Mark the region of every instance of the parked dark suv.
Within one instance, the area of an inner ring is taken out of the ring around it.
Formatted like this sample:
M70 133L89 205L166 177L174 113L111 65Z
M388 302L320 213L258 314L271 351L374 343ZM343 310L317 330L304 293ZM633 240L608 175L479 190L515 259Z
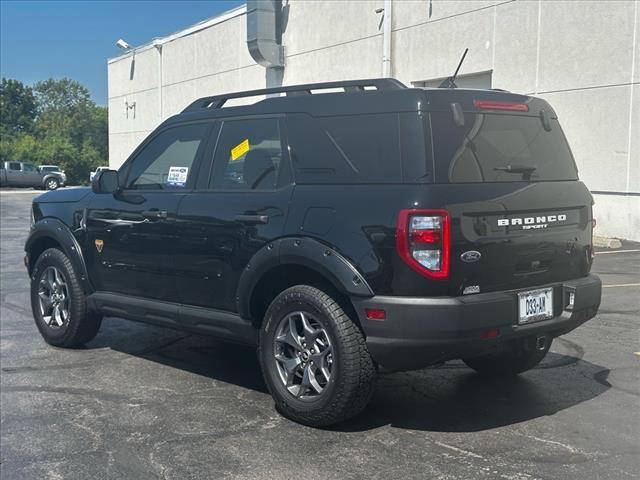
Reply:
M32 280L31 301L36 323L47 343L68 348L90 341L98 331L103 316L115 316L256 345L265 381L281 413L306 425L325 426L358 414L370 399L378 369L409 370L460 358L483 375L512 375L531 369L547 354L553 338L568 332L596 315L601 296L601 281L592 274L592 195L578 179L575 163L554 111L545 100L501 91L409 88L390 78L277 88L199 99L153 131L118 171L100 171L90 188L46 193L33 201L33 224L26 246L25 262ZM222 108L228 99L261 95L271 95L251 105Z

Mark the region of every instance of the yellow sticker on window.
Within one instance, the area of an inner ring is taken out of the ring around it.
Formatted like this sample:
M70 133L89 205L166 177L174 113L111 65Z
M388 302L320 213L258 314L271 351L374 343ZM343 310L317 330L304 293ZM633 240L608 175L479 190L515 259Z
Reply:
M238 145L231 149L231 161L234 161L246 154L250 149L249 139L245 139L240 143Z

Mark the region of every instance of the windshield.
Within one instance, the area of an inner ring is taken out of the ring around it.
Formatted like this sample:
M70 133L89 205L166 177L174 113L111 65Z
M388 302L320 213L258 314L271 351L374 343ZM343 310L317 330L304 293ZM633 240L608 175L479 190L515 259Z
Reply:
M463 126L459 127L454 124L451 113L434 111L431 115L437 183L478 182L546 181L569 180L577 180L577 173L571 153L557 120L552 120L550 131L545 130L540 118L531 116L480 113L465 113Z

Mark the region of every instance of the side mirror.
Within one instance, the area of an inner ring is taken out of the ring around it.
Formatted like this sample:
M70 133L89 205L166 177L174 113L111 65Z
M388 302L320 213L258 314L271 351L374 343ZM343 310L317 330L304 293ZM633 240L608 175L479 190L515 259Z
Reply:
M92 180L92 191L95 193L108 193L113 194L117 192L120 188L119 183L119 176L117 170L104 170L97 172Z

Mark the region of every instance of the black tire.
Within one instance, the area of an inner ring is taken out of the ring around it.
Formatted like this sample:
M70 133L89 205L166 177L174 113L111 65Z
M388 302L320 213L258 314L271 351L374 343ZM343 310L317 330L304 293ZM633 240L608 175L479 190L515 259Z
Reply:
M278 411L286 417L299 423L315 427L323 427L343 421L360 413L368 403L373 392L377 373L361 331L331 296L317 288L305 285L298 285L281 292L272 302L266 313L260 335L258 354L265 382L276 404ZM326 333L329 338L332 350L330 379L316 399L303 401L288 390L281 378L274 355L276 353L275 336L283 321L291 314L300 311L308 313Z
M33 269L31 279L31 303L33 315L37 327L46 342L54 346L69 348L80 346L92 340L97 334L101 325L102 317L88 309L85 294L70 261L63 252L55 248L51 248L44 251L38 258ZM40 294L43 278L46 273L51 271L52 266L63 278L67 311L67 317L60 326L51 325L45 320L46 316L43 312L40 301Z
M506 351L467 359L463 359L465 364L480 374L488 376L511 376L519 374L529 370L533 368L540 363L550 349L552 339L548 338L544 349L540 350L536 348L536 337L532 337L513 345L513 349Z
M44 188L48 190L54 190L58 189L60 184L58 180L55 178L48 178L45 182Z

